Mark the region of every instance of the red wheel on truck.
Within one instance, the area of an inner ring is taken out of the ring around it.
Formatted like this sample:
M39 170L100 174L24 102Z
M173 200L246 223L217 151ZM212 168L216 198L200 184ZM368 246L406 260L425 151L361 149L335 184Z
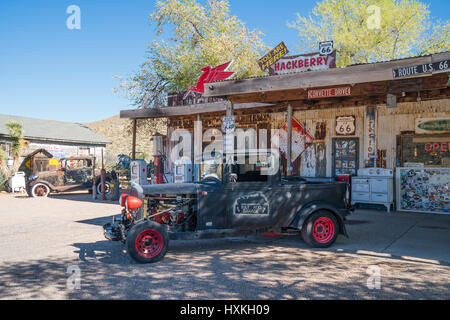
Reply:
M326 217L320 217L320 218L316 220L313 226L313 235L315 240L320 243L327 243L334 237L335 231L335 226L333 222L330 218Z
M166 227L153 221L149 221L145 220L137 224L128 232L126 240L127 251L132 258L139 263L154 263L163 259L168 250L169 236Z
M161 233L156 230L146 230L140 233L135 242L135 247L139 255L147 259L153 258L160 254L164 246L164 241Z
M336 240L338 236L339 226L337 219L334 214L326 210L321 210L312 214L307 220L304 224L301 231L302 237L306 243L313 247L324 248L330 247Z

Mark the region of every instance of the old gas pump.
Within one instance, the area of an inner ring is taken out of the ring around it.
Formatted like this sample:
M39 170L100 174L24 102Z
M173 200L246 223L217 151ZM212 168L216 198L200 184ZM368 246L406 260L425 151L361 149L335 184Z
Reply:
M154 173L152 177L152 183L155 184L164 184L164 172L163 149L163 136L159 134L157 134L151 138L151 141L153 141L153 154L154 158L153 167Z
M136 161L132 161L130 166L131 170L131 182L132 184L136 184L142 186L147 185L149 184L147 178L147 164L145 160L134 160Z
M174 182L177 183L189 183L193 181L193 164L182 161L179 161L174 163Z

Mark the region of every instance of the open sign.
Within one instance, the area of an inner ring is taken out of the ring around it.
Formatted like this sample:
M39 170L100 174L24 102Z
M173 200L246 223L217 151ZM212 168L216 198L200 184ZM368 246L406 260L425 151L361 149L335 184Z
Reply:
M446 142L444 143L429 143L425 144L425 151L430 152L442 151L443 152L450 152L450 142Z

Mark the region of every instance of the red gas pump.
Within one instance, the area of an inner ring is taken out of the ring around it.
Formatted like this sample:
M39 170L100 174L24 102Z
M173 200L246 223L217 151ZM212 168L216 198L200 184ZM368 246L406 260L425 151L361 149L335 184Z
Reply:
M154 180L155 178L154 184L164 184L164 171L163 150L163 136L159 133L154 136L151 139L154 145L153 144L154 154Z
M163 161L162 156L154 156L154 176L155 180L154 184L164 184L164 165Z

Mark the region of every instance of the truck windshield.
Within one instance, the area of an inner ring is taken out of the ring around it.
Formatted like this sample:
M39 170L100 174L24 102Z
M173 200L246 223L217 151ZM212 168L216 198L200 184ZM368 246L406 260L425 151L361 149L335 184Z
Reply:
M218 161L212 160L204 160L201 165L201 181L204 181L205 179L212 178L218 179L222 182L222 164L218 163Z
M239 163L237 158L235 162L231 167L232 174L235 176L235 182L267 182L269 177L264 171L264 169L270 169L270 164L267 158L265 158L256 161L256 157L254 160L257 162L252 164L253 160L252 162L248 156L245 158L245 162Z

